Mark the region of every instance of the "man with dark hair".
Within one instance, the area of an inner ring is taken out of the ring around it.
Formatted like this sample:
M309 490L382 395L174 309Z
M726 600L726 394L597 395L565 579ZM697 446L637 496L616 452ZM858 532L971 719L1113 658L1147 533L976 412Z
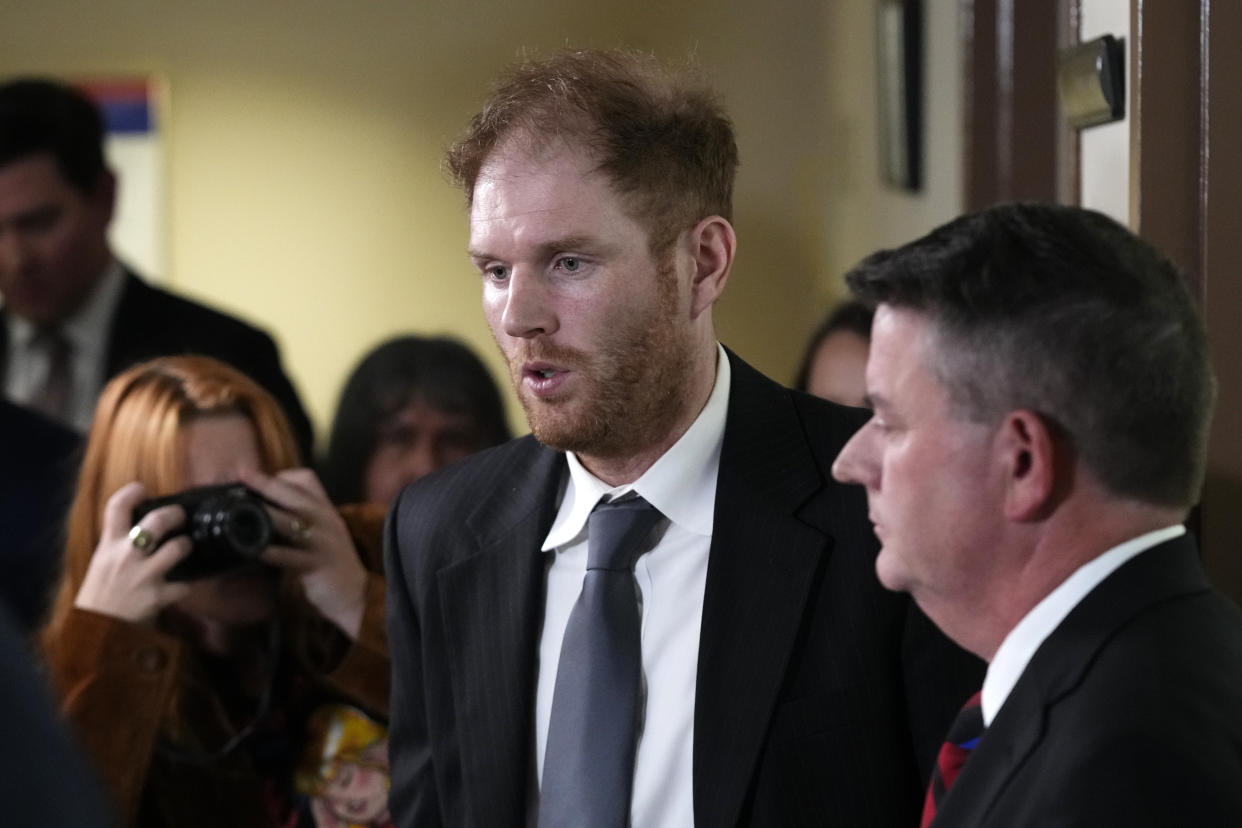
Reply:
M729 275L737 242L729 218L737 153L730 122L700 79L671 75L651 59L615 52L571 52L515 67L448 157L470 205L470 256L481 276L484 309L534 433L440 471L403 490L390 513L386 540L393 684L391 811L401 826L907 825L914 819L939 738L981 665L937 635L907 601L880 590L870 572L875 548L860 492L831 482L827 465L860 422L859 413L780 388L717 343L711 311Z
M873 255L847 277L855 296L877 305L866 383L875 415L844 447L833 468L838 480L864 484L881 549L875 569L886 588L906 591L951 639L990 662L981 693L966 706L943 749L923 817L937 826L1150 825L1242 825L1242 616L1232 602L1210 588L1182 524L1201 487L1214 384L1202 322L1178 270L1145 243L1103 215L1071 207L1008 204L959 219L902 248Z
M149 285L113 257L106 236L113 212L116 182L103 157L104 128L98 109L78 91L59 83L40 79L18 79L0 85L0 298L0 375L4 396L83 431L89 424L97 395L106 380L132 364L159 355L195 352L216 357L244 371L272 393L285 411L308 461L312 428L294 389L282 369L275 344L266 333L219 312Z

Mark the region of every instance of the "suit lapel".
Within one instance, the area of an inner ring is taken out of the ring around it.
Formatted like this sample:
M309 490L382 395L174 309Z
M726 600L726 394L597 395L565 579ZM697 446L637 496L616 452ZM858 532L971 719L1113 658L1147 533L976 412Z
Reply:
M126 267L124 274L124 283L116 309L109 323L110 328L106 336L107 348L105 359L105 378L113 377L137 361L136 355L144 353L144 337L149 335L149 330L137 323L147 320L158 322L148 304L153 290Z
M538 638L542 617L544 558L539 548L553 520L564 462L561 454L537 446L530 438L536 456L530 463L514 461L512 480L495 487L496 495L481 504L467 520L477 539L477 552L439 572L437 583L441 601L462 766L464 794L478 824L508 824L524 812L528 788L532 781L534 686Z
M1209 590L1210 586L1197 561L1194 542L1186 535L1141 553L1111 574L1078 604L1037 650L943 802L938 813L937 825L979 825L1046 735L1046 723L1055 705L1078 688L1100 649L1106 645L1113 632L1148 606L1174 597Z
M704 604L695 701L694 804L697 823L726 826L736 823L753 774L804 612L805 605L826 544L825 534L797 519L795 508L822 487L822 477L812 458L788 393L732 356L732 385L717 491L714 526Z

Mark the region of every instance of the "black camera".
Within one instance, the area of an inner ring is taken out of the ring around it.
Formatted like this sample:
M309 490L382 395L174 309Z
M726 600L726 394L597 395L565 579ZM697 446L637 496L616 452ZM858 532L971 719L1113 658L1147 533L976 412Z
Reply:
M272 539L273 531L272 522L265 506L266 500L243 484L235 483L188 489L172 495L143 501L133 509L132 524L136 524L146 514L159 507L176 504L182 506L187 516L184 526L167 537L185 534L191 538L192 552L167 572L166 581L184 581L198 579L256 563L260 555Z

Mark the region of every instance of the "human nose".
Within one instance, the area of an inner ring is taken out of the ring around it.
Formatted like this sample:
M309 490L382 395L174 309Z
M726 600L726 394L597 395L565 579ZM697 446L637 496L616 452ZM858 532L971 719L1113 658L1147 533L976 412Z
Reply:
M542 280L538 276L521 269L515 269L510 278L502 314L502 322L505 333L511 337L528 338L541 334L552 334L556 328L555 316Z
M874 448L870 434L869 422L853 435L839 453L832 466L833 477L840 482L846 483L860 484L872 489L878 481L878 465L874 459Z
M403 462L405 479L409 482L417 480L436 470L443 464L439 462L435 451L429 441L420 440L405 453Z
M11 273L20 273L25 269L30 258L30 247L20 233L13 230L0 230L0 271Z

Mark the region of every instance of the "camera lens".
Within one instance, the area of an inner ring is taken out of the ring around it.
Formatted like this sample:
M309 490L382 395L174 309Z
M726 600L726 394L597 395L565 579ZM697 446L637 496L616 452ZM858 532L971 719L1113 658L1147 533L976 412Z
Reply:
M191 536L196 549L208 555L241 561L257 559L269 543L271 535L271 521L263 507L253 499L242 495L211 498L203 502L192 518Z
M269 517L262 507L247 500L233 505L223 524L225 533L232 548L244 557L257 557L268 544L271 532L271 525Z

